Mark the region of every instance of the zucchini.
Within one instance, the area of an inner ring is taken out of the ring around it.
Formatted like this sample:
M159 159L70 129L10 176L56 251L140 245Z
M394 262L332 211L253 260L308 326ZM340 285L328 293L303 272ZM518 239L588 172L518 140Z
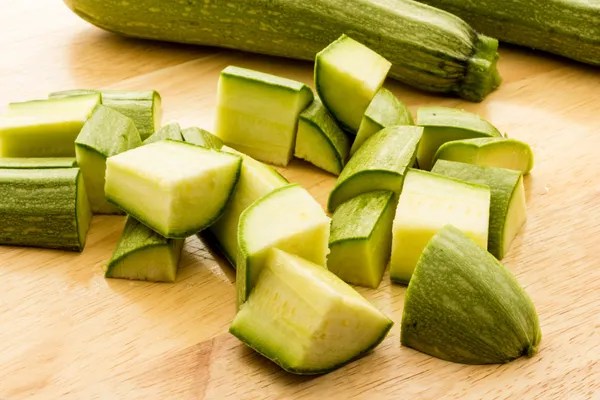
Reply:
M206 228L222 214L238 179L242 159L236 155L210 150L186 143L168 139L139 147L108 158L106 164L106 177L105 192L107 199L141 222L161 235L168 238L185 238Z
M484 165L510 169L519 171L526 175L533 169L534 161L533 152L528 144L517 140L493 137L478 138L452 141L444 144L437 151L434 158L434 163L440 159L467 163L479 165Z
M443 107L422 107L417 112L417 125L424 127L423 137L418 150L417 157L419 168L429 170L433 167L433 161L435 154L441 145L450 141L482 137L502 137L502 134L491 124L476 114L466 112L466 111Z
M153 90L136 91L122 90L103 90L76 89L50 93L49 98L58 98L84 94L99 93L101 97L102 104L115 110L132 119L143 141L161 127L162 112L161 99L159 93Z
M321 0L287 1L244 0L179 2L156 0L143 0L124 2L117 0L63 0L73 11L87 21L106 30L133 37L233 48L253 52L309 60L314 60L317 53L342 34L347 33L391 62L390 76L413 86L433 92L455 94L469 100L480 101L501 82L496 68L498 42L475 32L468 24L451 14L410 0Z
M217 112L215 127L215 134L226 144L258 160L278 165L285 166L291 161L294 151L298 116L313 100L312 90L303 83L252 70L229 66L221 72L218 85Z
M75 157L74 142L84 124L92 114L94 110L100 103L100 95L93 94L60 99L38 100L19 103L10 103L4 113L0 115L0 157Z
M457 0L418 0L424 3L446 10L462 18L471 24L478 31L503 41L553 53L596 66L600 66L600 4L595 0L548 0L520 1L512 0L508 2Z
M243 159L242 163L239 180L229 201L221 217L205 231L203 231L203 236L209 238L209 243L217 247L234 268L236 267L236 259L238 252L238 225L241 213L258 199L279 188L288 184L287 180L272 168L244 154L225 146L221 150L238 155Z
M185 239L167 239L147 227L132 217L128 217L122 236L107 266L105 273L105 278L115 278L150 281L155 282L175 282L181 252Z
M229 331L245 343L289 372L299 374L317 374L330 372L362 356L381 343L393 325L392 321L378 310L352 288L324 268L301 258L273 248L266 259L265 265L249 298L235 317Z
M348 157L348 153L350 145L349 140L345 133L339 127L331 115L318 98L315 98L312 104L305 110L299 116L298 128L295 147L295 157L303 159L322 169L335 175L339 175L343 168Z
M450 224L463 231L483 248L487 248L490 209L490 189L486 186L468 183L455 179L423 171L411 169L407 172L403 190L400 196L392 228L393 232L392 247L390 266L390 276L393 282L407 284L410 280L414 269L425 247L431 238L445 226Z
M190 127L183 130L182 134L185 141L192 144L204 147L218 150L222 148L223 144L222 140L217 137L209 132L203 129L195 127Z
M0 169L35 169L58 168L71 168L77 166L76 157L70 157L26 158L0 158Z
M534 304L512 274L496 259L459 230L448 225L431 239L424 250L405 294L401 330L401 344L442 359L458 363L477 364L505 363L523 355L530 357L537 353L541 338L539 320Z
M439 160L435 165L432 172L471 183L480 184L490 187L491 192L488 248L489 252L500 260L504 257L516 235L526 221L526 201L522 173L508 169L474 165L443 160Z
M262 269L269 249L276 247L281 250L297 255L317 264L325 267L330 228L330 220L319 205L305 189L296 184L290 184L277 189L262 197L249 206L240 216L238 228L238 241L239 249L237 257L236 287L238 308L245 302L255 284Z
M390 257L392 236L392 224L397 203L397 197L393 191L374 191L354 197L338 207L332 217L331 231L329 243L330 252L327 263L329 270L348 283L374 288L378 288Z
M358 130L363 116L369 104L383 83L391 66L390 62L362 44L343 34L341 37L332 43L316 55L314 70L314 79L317 92L326 107L344 128L355 134Z
M0 244L38 247L77 251L82 251L85 245L87 232L91 221L91 213L85 189L83 177L79 168L55 168L51 169L0 169L0 221Z
M154 133L143 140L143 144L148 144L162 140L171 139L177 141L184 141L182 134L181 128L177 122L167 124Z
M141 145L141 140L133 121L129 118L110 108L99 105L86 123L75 141L75 146L77 162L81 169L86 183L86 188L93 214L120 214L121 210L108 202L105 197L104 191L106 163L107 158Z
M367 140L350 160L342 172L329 196L327 208L331 213L342 203L360 194L376 190L389 190L397 193L401 192L406 169L414 165L418 145L421 139L423 128L419 127L393 126L382 130Z
M367 139L379 131L387 127L397 125L415 125L412 116L406 105L399 100L394 94L385 88L380 88L369 105L361 121L357 134L349 154L353 155L364 142Z

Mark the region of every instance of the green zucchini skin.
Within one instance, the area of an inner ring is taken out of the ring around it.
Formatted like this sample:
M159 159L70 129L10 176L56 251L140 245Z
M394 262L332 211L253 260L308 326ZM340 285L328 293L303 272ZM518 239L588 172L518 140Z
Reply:
M503 41L545 51L563 56L592 65L600 66L600 2L592 0L480 0L419 0L419 1L452 13L462 18L479 31Z
M173 0L142 0L126 2L119 0L64 0L68 7L83 19L103 29L131 37L233 48L253 52L309 60L313 60L317 53L344 33L364 44L392 62L391 77L423 90L454 94L471 101L480 101L501 83L496 66L498 41L479 34L466 23L454 15L411 0L305 0L301 1L277 0L231 0L226 2L215 0L182 2Z
M0 244L59 249L81 252L84 247L91 214L81 174L79 168L58 168L54 169L0 169L0 235ZM88 226L78 226L84 223Z
M0 157L0 169L35 169L68 168L77 167L76 157L59 157L37 158L4 158Z

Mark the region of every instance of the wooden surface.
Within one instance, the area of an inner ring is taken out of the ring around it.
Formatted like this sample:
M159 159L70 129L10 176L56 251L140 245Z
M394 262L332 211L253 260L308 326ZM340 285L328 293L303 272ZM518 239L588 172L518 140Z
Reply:
M46 250L0 247L0 399L216 399L301 398L305 399L388 398L590 399L600 397L600 145L600 70L504 46L500 67L505 83L481 105L419 93L390 81L385 84L414 109L425 104L456 106L483 114L510 136L530 143L535 151L536 167L526 182L529 219L505 261L535 302L541 319L543 338L540 354L531 359L520 359L507 365L467 366L441 361L400 346L398 337L405 287L390 284L387 275L378 290L358 289L396 322L388 338L374 353L324 377L304 378L291 376L246 348L226 332L234 313L234 271L221 260L215 260L197 239L187 240L177 284L155 284L103 279L102 271L121 233L123 217L95 217L84 253L77 254ZM312 83L312 64L221 50L129 40L103 32L74 17L59 0L3 0L0 16L0 103L44 97L51 91L74 88L157 89L162 95L166 121L173 119L211 129L213 122L217 77L220 70L231 63ZM335 178L297 161L282 173L292 181L302 183L323 205Z

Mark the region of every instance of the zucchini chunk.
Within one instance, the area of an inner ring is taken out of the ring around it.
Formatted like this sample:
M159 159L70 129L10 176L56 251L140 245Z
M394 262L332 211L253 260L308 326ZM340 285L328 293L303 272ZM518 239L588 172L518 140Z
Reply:
M72 168L77 166L76 157L59 157L37 158L0 158L0 169L35 169L58 168Z
M143 144L148 144L156 142L161 140L170 139L177 141L184 141L179 123L174 122L168 124L164 126L144 140L143 139Z
M184 140L189 143L211 149L215 149L218 150L222 148L223 144L222 140L217 137L209 132L203 129L195 127L190 127L183 130L182 133Z

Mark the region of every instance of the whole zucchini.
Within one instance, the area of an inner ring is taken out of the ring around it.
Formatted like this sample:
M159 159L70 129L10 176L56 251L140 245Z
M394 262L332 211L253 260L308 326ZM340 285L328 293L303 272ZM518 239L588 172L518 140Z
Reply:
M589 64L600 66L600 1L595 0L436 0L419 0L422 2L448 11L462 18L479 31L503 41L542 50L560 55Z
M294 58L312 60L318 52L344 33L371 48L392 62L391 77L418 88L434 92L455 94L470 101L480 101L501 83L497 68L497 41L479 34L462 20L444 11L410 0L185 0L141 0L133 1L111 0L63 0L73 11L87 21L103 29L133 37L234 48L247 51Z

